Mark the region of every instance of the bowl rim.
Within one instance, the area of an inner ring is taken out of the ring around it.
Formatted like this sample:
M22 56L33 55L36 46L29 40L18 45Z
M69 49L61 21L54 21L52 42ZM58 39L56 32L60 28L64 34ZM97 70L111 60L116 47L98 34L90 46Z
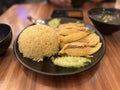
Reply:
M4 26L3 25L6 27L10 28L9 29L9 32L8 33L4 38L0 40L0 44L1 43L10 35L8 34L12 34L12 30L10 25L4 23L0 23L0 25Z
M120 9L114 8L101 7L94 7L96 8L92 8L88 10L88 14L89 18L94 20L95 21L108 25L120 26L120 24L116 24L106 23L98 20L92 17L92 16L93 15L89 14L95 10L98 10L99 9L103 11L104 10L111 10L120 11Z

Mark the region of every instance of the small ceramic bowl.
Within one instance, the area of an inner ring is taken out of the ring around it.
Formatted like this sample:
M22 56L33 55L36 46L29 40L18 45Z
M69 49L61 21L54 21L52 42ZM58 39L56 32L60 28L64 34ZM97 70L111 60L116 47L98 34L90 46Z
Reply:
M12 31L10 26L6 24L0 23L0 56L4 54L7 50L8 49L12 39Z
M104 8L100 7L102 8L93 8L89 10L88 11L88 15L90 19L93 23L96 28L103 34L109 35L120 30L120 9L110 8Z

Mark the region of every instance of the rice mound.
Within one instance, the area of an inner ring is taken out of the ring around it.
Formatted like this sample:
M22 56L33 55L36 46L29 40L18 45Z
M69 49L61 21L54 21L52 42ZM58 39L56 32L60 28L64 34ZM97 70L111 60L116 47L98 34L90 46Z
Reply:
M59 49L59 40L57 32L48 26L46 25L38 24L40 25L33 25L26 28L20 35L18 39L18 48L21 54L22 52L23 56L24 57L29 58L35 61L42 61L44 57L49 57L57 53Z

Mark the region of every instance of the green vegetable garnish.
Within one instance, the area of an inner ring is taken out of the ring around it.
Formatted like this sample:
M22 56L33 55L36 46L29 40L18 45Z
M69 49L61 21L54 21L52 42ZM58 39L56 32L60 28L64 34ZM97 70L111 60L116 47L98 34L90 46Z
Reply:
M76 21L77 25L78 24L82 23L80 21Z
M57 28L60 24L61 19L59 18L55 18L53 19L48 22L48 25L53 28Z
M53 60L52 59L53 64L57 65L58 66L69 68L80 68L85 66L91 63L91 59L90 59L83 57L67 56L62 56L64 57L58 57Z

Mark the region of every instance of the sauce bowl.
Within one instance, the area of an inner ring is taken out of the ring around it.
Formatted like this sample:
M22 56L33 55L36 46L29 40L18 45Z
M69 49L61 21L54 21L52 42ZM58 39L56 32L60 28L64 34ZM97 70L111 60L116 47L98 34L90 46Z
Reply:
M0 23L0 56L4 54L7 50L8 49L12 39L12 30L10 26L6 24Z
M93 8L89 10L88 11L88 15L90 19L94 25L102 34L109 35L120 30L120 9L112 8L106 8L100 7L102 8Z

